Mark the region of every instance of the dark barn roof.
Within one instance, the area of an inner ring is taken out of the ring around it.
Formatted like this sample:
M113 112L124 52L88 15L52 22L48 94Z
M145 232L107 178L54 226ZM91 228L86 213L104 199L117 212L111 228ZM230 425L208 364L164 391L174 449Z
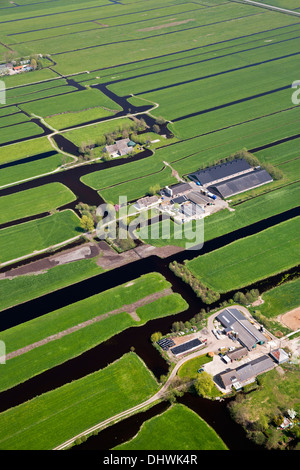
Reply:
M273 181L272 177L269 174L266 170L255 170L250 172L222 182L214 184L208 188L212 192L218 195L223 198L227 198L232 196L254 188Z
M175 355L177 355L185 352L195 348L201 345L202 344L200 340L196 338L187 342L177 346L171 349L171 352Z
M172 189L173 195L174 196L175 196L182 193L189 191L192 189L189 183L177 183L177 184L170 186L171 191Z
M237 159L210 167L206 169L195 172L189 175L190 179L191 179L197 182L198 180L202 186L218 180L232 176L238 173L243 171L250 170L251 166L243 159Z

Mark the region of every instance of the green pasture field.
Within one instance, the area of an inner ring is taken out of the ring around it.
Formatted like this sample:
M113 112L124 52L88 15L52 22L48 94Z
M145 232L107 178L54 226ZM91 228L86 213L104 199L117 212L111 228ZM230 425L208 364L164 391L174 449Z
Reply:
M62 121L65 114L72 112L76 112L100 107L102 108L106 108L117 111L122 109L117 104L107 97L97 89L88 89L83 91L78 91L74 93L64 95L57 97L46 98L23 105L22 107L28 114L32 113L45 118L49 118L58 115ZM50 119L48 124L51 124Z
M256 155L260 162L270 163L274 165L279 165L282 163L287 162L291 160L298 159L300 155L299 142L300 144L300 137L294 140L277 145L273 147L256 152Z
M65 210L43 218L6 228L0 231L0 262L3 263L22 257L29 255L34 252L46 249L80 235L82 231L80 230L79 219L73 211L69 210Z
M136 405L144 401L157 392L158 385L154 378L140 359L133 353L129 353L106 368L36 398L0 414L1 429L0 434L0 448L5 449L51 449L72 437L104 420Z
M96 275L104 271L101 267L96 264L96 259L85 259L54 267L48 270L37 274L18 276L8 280L8 278L0 280L0 310L2 310L26 301L39 297L48 293Z
M100 322L97 322L63 337L56 341L46 343L21 355L6 361L6 367L5 375L2 375L0 381L0 390L7 390L34 377L77 356L94 347L123 331L137 324L129 314L125 312L120 312L117 317L112 316L105 318Z
M207 254L198 257L185 263L195 277L200 279L205 284L214 290L221 292L226 292L237 289L251 284L259 280L273 275L279 272L284 271L298 264L300 256L299 237L298 238L300 218L298 217L267 229L259 233L234 242L224 247Z
M30 121L29 120L29 118L24 114L20 112L9 116L4 116L0 118L0 128L5 128L6 126L10 126L21 123ZM4 130L1 130L1 134L3 131Z
M137 308L136 312L142 323L158 318L164 317L170 312L174 314L184 311L188 308L188 304L186 302L181 296L180 294L174 293L174 294L163 297L144 306Z
M0 224L45 212L48 212L76 200L76 196L67 187L60 183L51 183L49 184L23 191L10 195L0 197Z
M143 424L138 434L131 440L114 448L114 450L122 451L139 450L196 450L228 450L226 445L212 428L200 417L195 412L183 405L179 404L175 404L162 414L147 421Z
M158 317L173 315L188 308L187 303L177 294L170 294L142 307L136 311L141 321L135 321L125 310L125 304L129 305L138 300L167 288L171 285L158 273L150 273L133 281L85 299L2 332L1 337L6 342L7 353L12 352L84 322L114 310L124 308L124 312L104 318L81 329L64 336L57 340L44 344L21 355L6 361L6 373L0 378L0 390L7 389L61 363L79 355L131 326L138 326Z
M172 67L177 67L174 71L173 78L168 74L169 83L177 83L176 75L179 66L181 67L192 66L193 63L201 61L204 66L206 62L212 60L217 64L224 56L234 60L234 54L243 55L244 59L249 54L249 50L256 50L259 56L262 52L260 48L273 49L273 46L279 44L283 41L293 40L298 34L298 25L292 25L286 27L260 33L244 37L239 37L227 43L215 45L203 48L199 45L191 50L179 51L175 54L159 56L156 54L154 58L129 63L107 68L107 70L95 71L88 74L83 73L76 76L76 81L86 84L111 83L110 86L117 91L118 87L126 86L123 80L130 79L129 84L131 88L130 93L133 91L134 84L140 84L140 88L136 90L144 93L147 83L145 74L143 83L138 77L140 74L159 73L153 77L159 76L162 71ZM250 63L256 62L250 54ZM149 75L150 84L154 83ZM157 83L150 88L157 88ZM224 71L228 69L226 65ZM245 59L244 66L247 61Z
M6 91L6 101L7 105L20 104L20 103L33 102L50 96L63 95L61 94L76 92L76 88L67 84L66 80L62 79L57 79L59 80L54 80L42 82L34 84L29 84L25 86L20 86L15 88L11 88Z
M34 136L38 136L44 133L44 132L38 125L34 123L29 121L24 123L14 125L14 126L5 127L1 129L0 144L4 144L7 143L12 142L18 139L26 139ZM16 138L17 135L17 139Z
M123 43L131 39L137 40L158 39L159 34L166 31L183 36L181 32L188 27L202 26L219 21L225 22L240 16L257 15L257 11L252 7L236 5L230 5L226 8L222 7L212 9L204 8L200 5L186 5L186 13L181 5L162 8L157 2L151 2L151 6L147 8L151 16L141 23L141 15L145 7L140 1L134 8L130 5L124 5L121 11L117 11L111 6L107 8L108 15L106 20L104 7L99 11L91 9L65 13L48 17L47 26L58 26L93 19L98 19L108 25L103 32L103 27L96 29L89 26L85 32L66 34L62 40L61 36L54 33L51 38L48 34L44 40L42 34L31 43L30 37L25 41L16 36L13 44L18 53L22 55L27 55L37 50L43 54L51 53L53 60L58 61L56 54L72 51L83 48L89 48L105 44L109 45L116 40L116 30L117 32L120 52L129 52L124 47ZM24 18L20 27L24 30L29 22ZM104 52L103 57L103 66L107 66L105 59L110 57ZM82 71L92 67L86 68L86 62L81 60ZM172 15L179 14L178 23L172 19ZM33 26L37 22L31 18L32 30L37 29ZM128 27L136 21L140 22L134 27ZM12 25L10 35L14 32L16 26ZM188 34L195 36L193 28ZM186 25L185 20L190 20L191 24ZM161 25L161 17L165 18ZM127 19L126 12L130 13ZM8 37L6 42L10 42ZM78 72L78 62L76 66Z
M47 138L48 137L35 138L37 139L17 143L1 147L0 152L0 165L3 164L32 156L41 153L46 152L54 150ZM2 184L2 177L1 179L1 186Z
M3 333L7 346L7 352L11 352L64 330L100 315L104 314L131 304L147 296L171 287L170 283L159 273L154 272L142 276L132 281L83 299L77 302L12 328Z
M3 81L4 81L7 88L9 88L26 85L45 80L57 79L57 76L54 71L53 71L48 68L45 68L41 70L36 70L32 72L24 73L2 77Z
M109 110L106 108L99 107L91 109L82 111L65 113L55 116L46 118L46 122L53 128L60 130L76 126L80 124L82 125L90 121L103 118L107 118L114 115L116 111Z
M300 286L300 278L281 285L264 293L262 296L264 303L257 308L262 314L268 318L274 318L296 308L300 306L299 290Z
M172 172L170 168L166 167L157 173L153 175L148 175L144 177L140 177L128 183L117 185L110 188L101 190L99 193L102 198L106 201L110 203L116 204L119 200L119 196L126 196L128 201L133 201L147 194L152 185L158 184L161 188L167 185L171 185L177 182L176 178L172 176Z
M165 306L164 311L161 308L158 313L148 307L148 311L144 310L141 316L141 321L137 322L125 311L117 314L116 316L109 316L98 322L93 323L79 330L64 336L58 340L46 343L23 354L6 361L6 368L5 373L0 379L0 390L6 390L33 377L43 372L78 356L105 341L115 336L119 333L131 327L142 325L148 321L160 317L174 315L187 309L186 302L175 293L165 297L165 301L155 301L158 308ZM14 338L10 334L11 329L3 333L7 340ZM82 322L81 318L77 321Z
M132 119L125 117L123 118L119 118L114 120L91 125L85 127L72 130L64 132L65 137L76 145L79 146L84 142L90 141L95 142L97 138L101 137L106 133L112 132L119 129L121 130L128 126L132 124Z
M3 106L1 103L0 108L0 116L1 118L5 116L7 116L11 114L20 113L20 109L18 107L14 106Z
M299 183L293 184L267 193L234 206L234 211L223 210L211 215L204 219L204 241L208 241L264 219L296 207L300 204ZM161 246L172 245L185 247L187 242L191 243L196 240L196 232L197 226L196 221L189 225L185 224L185 227L179 226L171 221L170 224L170 236L168 236L168 232L163 226L164 222L152 224L150 228L144 227L138 231L138 234L145 242L155 246ZM167 234L165 238L162 237L163 232ZM159 235L154 237L153 233ZM169 221L165 222L166 226Z
M208 58L200 53L196 57L188 58L183 61L158 66L140 71L141 77L125 79L119 78L109 86L111 90L121 95L133 94L153 101L162 103L167 119L172 119L196 110L210 108L212 100L215 106L220 104L256 94L258 89L262 92L274 89L288 84L283 73L272 77L272 70L280 68L280 63L294 70L295 66L292 62L297 60L297 56L283 58L288 55L299 45L299 39L294 37L298 34L295 32L288 35L288 39L266 43L260 46L246 47L244 51L240 50L236 53L230 53ZM184 112L179 113L176 104L172 98L175 86L183 95L182 103ZM191 90L196 89L198 93L194 95L195 101L189 100L189 95L185 93L186 87L185 82L190 82ZM221 91L228 88L228 81L233 82L236 89L236 94L232 90L230 94L224 96ZM216 85L222 76L222 87ZM158 90L162 87L168 87L164 90ZM243 86L247 82L247 87Z
M111 42L109 38L108 29L106 29L107 39L104 43L91 34L87 40L81 62L80 71L98 69L132 61L141 60L156 56L161 44L162 34L164 43L164 53L175 53L179 50L189 49L194 42L198 46L207 47L221 41L228 41L240 36L250 35L268 29L265 25L271 22L273 28L280 26L296 24L297 18L284 18L276 13L268 11L259 11L255 8L247 5L228 4L211 9L200 10L201 16L196 22L175 27L145 33L130 34L130 28L126 25L117 29L120 34L117 49L114 43L115 38L113 34L115 30L111 28ZM74 50L74 43L67 49L67 42L64 46L53 39L50 44L60 53L52 55L58 64L55 68L59 73L72 73L78 71L78 66L75 62L79 52ZM133 53L129 46L128 39L133 40L137 46ZM215 35L214 39L210 38L212 23L216 23L219 19L220 23L213 25ZM100 49L101 53L101 64L94 59ZM193 19L196 15L192 12L189 17ZM234 21L237 17L245 17ZM39 42L40 48L43 44ZM201 36L199 39L199 31Z
M73 161L70 157L66 157L58 153L35 161L25 163L21 163L14 166L1 169L1 186L10 185L19 182L45 174L53 171L64 163L68 162ZM52 151L54 149L51 147ZM0 151L1 154L1 148Z

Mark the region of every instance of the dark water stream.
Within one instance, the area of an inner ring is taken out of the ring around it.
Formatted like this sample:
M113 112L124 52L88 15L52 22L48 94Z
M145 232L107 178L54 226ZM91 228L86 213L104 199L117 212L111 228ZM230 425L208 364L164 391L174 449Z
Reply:
M185 393L183 397L178 398L178 402L188 407L196 413L213 428L230 450L262 450L262 448L248 439L243 429L236 423L232 420L227 406L231 399L226 399L222 401L214 401L200 397L191 393ZM166 411L170 406L169 402L164 401L154 406L145 412L141 412L107 428L95 435L88 438L87 441L70 449L73 453L75 451L98 450L108 450L120 445L130 440L136 436L143 424L148 420Z
M208 307L194 293L189 285L185 284L171 272L165 262L156 257L144 259L142 264L136 263L136 269L132 269L134 263L93 278L88 280L94 293L110 288L117 284L127 282L147 272L161 272L172 285L173 291L181 294L188 304L188 309L184 312L150 321L142 326L129 328L76 357L52 368L6 391L0 393L0 412L33 398L41 394L83 377L105 367L127 353L133 347L135 351L157 378L168 373L168 365L156 349L152 345L150 339L152 332L161 331L163 335L169 332L174 321L186 321L190 319L202 309ZM262 293L282 282L289 274L289 280L299 275L299 269L294 269L247 287L247 289L256 288ZM21 323L32 317L31 311L39 308L35 304L41 300L37 299L16 307L19 311ZM44 303L40 301L40 308L45 311L51 311L55 309L56 291L49 296L44 296ZM67 305L76 301L66 293L67 288L59 291L60 300ZM211 310L219 307L220 302L231 299L234 291L221 296L220 300L209 306ZM3 311L1 317L1 322L9 321L9 317L14 314L14 308ZM81 287L74 285L73 293L83 292L85 296L93 294L86 292L81 283Z

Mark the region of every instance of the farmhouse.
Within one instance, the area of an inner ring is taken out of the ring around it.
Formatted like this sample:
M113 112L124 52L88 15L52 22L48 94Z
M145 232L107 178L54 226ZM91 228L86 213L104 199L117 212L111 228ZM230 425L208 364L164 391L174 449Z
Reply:
M224 388L228 391L233 387L237 390L250 383L254 382L257 376L274 368L275 364L269 356L263 355L258 358L251 361L235 369L230 370L220 374L220 378L223 384Z
M236 159L188 175L190 179L208 190L214 194L224 199L274 181L267 171L259 168L253 168L243 159Z
M226 308L215 318L224 326L226 334L233 334L237 338L240 343L250 351L251 349L255 348L257 344L264 344L267 338L249 322L246 318L238 309L234 308Z
M118 140L112 145L107 145L104 150L110 154L112 158L116 158L117 157L126 155L130 153L136 144L128 138L124 139Z

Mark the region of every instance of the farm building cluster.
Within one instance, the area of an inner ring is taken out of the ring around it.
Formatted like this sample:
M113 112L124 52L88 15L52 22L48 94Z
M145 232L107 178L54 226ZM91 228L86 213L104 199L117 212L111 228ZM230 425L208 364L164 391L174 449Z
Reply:
M171 186L167 186L160 192L159 196L145 197L138 200L133 206L138 210L146 210L155 207L163 214L165 214L172 218L176 223L184 223L194 220L200 219L225 208L229 207L226 199L235 195L274 181L267 171L259 167L253 168L243 159L236 159L231 161L210 167L206 169L195 172L188 175L189 181L183 181Z
M248 162L243 159L234 159L234 160L210 167L206 169L195 172L189 175L189 178L197 184L202 187L223 199L225 199L241 193L258 187L273 181L273 179L266 170L257 167L253 168Z
M23 60L25 61L21 61L19 65L15 65L12 63L0 64L0 74L1 76L8 75L13 75L25 72L31 71L34 69L33 68L30 63L30 60Z
M138 210L147 210L155 207L163 214L167 215L174 220L174 222L181 224L194 220L201 219L210 214L226 207L226 203L213 195L201 192L197 186L193 183L181 182L171 186L167 186L161 191L159 196L144 197L138 200L133 206Z
M215 383L225 394L233 389L239 390L246 385L255 381L257 376L272 369L278 365L289 361L289 355L281 348L271 350L272 343L267 335L263 334L263 328L258 328L238 308L226 308L216 315L213 320L213 329L209 332L206 327L200 331L179 332L163 338L158 341L158 345L167 353L170 359L177 360L190 353L208 348L213 351L214 362L206 364L201 370L205 370L213 375ZM239 367L228 368L238 361L243 362ZM266 346L256 352L257 345ZM238 342L239 346L231 345ZM266 353L266 347L271 349ZM217 348L220 343L223 347Z

